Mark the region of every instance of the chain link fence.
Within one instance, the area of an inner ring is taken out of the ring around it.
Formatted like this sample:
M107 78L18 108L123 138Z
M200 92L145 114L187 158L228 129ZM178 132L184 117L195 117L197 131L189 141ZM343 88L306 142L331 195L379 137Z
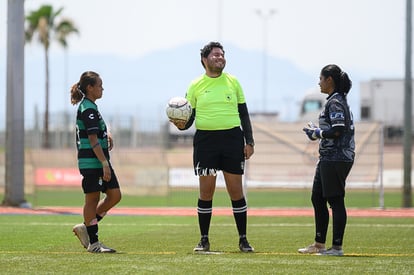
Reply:
M171 130L169 123L160 123L146 122L158 130L146 131L143 125L132 119L120 123L114 120L109 121L115 144L114 149L111 153L111 160L125 193L135 195L166 195L173 189L198 187L198 181L192 170L192 130L182 132ZM274 119L262 119L253 117L252 121L256 145L253 157L247 161L244 182L246 188L311 188L313 177L318 155L318 144L308 140L302 131L303 123L282 123ZM70 127L64 128L51 127L50 137L52 149L41 149L42 132L36 128L25 130L25 192L33 192L37 187L60 188L64 186L80 186L80 178L77 168L74 128ZM382 189L383 155L382 129L379 123L356 123L356 161L347 182L349 188L371 188L377 190ZM3 149L0 153L0 193L4 190L4 175L5 155ZM217 187L224 187L224 181L220 172ZM0 138L4 140L4 133L1 133Z

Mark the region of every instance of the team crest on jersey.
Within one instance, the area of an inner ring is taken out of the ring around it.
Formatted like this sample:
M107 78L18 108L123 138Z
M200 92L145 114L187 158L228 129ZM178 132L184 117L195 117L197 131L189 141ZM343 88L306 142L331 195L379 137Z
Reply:
M344 114L341 112L332 112L334 113L330 113L330 118L331 120L340 119L344 119Z

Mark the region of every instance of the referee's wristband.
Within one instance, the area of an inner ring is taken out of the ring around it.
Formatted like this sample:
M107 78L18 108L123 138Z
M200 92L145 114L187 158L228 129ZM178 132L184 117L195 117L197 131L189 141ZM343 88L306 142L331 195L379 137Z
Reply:
M101 162L103 167L108 166L109 166L109 162L106 160Z

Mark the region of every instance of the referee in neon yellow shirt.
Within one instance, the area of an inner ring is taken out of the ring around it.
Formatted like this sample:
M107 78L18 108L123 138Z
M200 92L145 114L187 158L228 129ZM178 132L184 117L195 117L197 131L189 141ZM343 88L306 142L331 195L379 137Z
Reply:
M239 82L235 77L223 71L226 64L225 53L222 45L218 42L210 42L201 49L201 63L205 70L204 74L192 81L185 96L193 108L192 117L186 122L176 120L172 122L181 130L187 129L195 122L196 131L193 143L194 150L193 155L193 162L195 174L199 177L199 196L197 208L201 238L194 251L210 251L209 232L212 211L212 203L216 185L217 173L220 169L223 173L227 190L231 199L234 218L236 223L239 236L239 249L243 252L253 252L254 248L249 243L246 238L247 216L247 204L243 194L242 179L246 160L250 158L254 152L254 141L250 119L243 91Z

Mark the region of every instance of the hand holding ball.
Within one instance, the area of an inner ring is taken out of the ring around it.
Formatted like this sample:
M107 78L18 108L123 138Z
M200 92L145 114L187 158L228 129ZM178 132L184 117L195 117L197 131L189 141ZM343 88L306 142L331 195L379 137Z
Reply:
M192 112L192 108L189 102L185 98L181 97L174 97L169 100L169 101L167 105L166 110L167 117L171 120L181 120L188 121L191 116Z
M167 116L171 122L173 122L177 127L181 129L185 127L186 122L188 121L191 116L192 112L192 108L189 102L185 98L181 97L174 97L169 100L169 101L166 108L166 112Z

